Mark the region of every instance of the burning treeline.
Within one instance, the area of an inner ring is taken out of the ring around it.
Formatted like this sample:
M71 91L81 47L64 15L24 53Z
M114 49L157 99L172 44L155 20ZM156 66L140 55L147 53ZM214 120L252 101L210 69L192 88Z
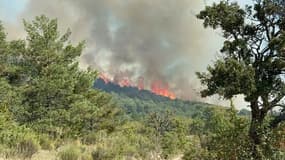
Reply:
M200 22L196 19L195 15L205 6L202 0L127 0L61 0L54 4L54 1L34 0L29 0L26 11L19 18L33 17L37 15L44 14L50 17L58 18L60 25L64 30L69 26L72 31L72 37L75 42L85 39L87 43L84 55L80 59L80 64L84 67L91 67L112 76L117 83L124 86L134 83L140 89L149 89L158 94L170 97L177 97L185 99L192 99L199 98L195 90L200 86L194 72L204 70L214 56L215 51L219 50L219 41L217 34L209 30L205 30ZM122 72L129 72L127 77L123 78L115 77ZM175 92L175 95L171 92L169 90Z
M105 83L109 83L110 82L118 84L121 87L135 87L139 89L140 90L148 89L149 90L153 93L162 96L167 97L171 99L175 99L176 97L176 95L169 89L168 84L167 82L163 82L160 80L156 80L152 81L149 87L145 88L144 79L143 77L139 77L137 81L137 83L135 83L132 81L127 77L122 77L114 79L113 77L113 79L107 76L106 74L100 73L99 76Z

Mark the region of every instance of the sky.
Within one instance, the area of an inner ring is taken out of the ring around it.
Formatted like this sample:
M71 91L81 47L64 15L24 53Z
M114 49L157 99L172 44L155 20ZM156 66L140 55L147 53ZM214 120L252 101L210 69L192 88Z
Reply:
M0 16L2 21L16 22L14 21L16 21L19 14L24 11L26 6L28 2L28 0L0 0Z
M58 18L60 28L63 32L69 26L73 32L72 37L72 42L77 42L81 40L87 40L87 47L83 55L80 60L82 67L90 66L112 77L115 81L128 76L134 82L141 77L144 77L146 83L149 87L152 81L160 80L169 84L169 88L173 91L181 98L219 104L228 105L228 102L225 103L216 97L204 100L199 97L198 93L201 87L196 77L195 72L200 71L205 71L206 67L213 62L222 44L223 39L219 35L218 31L203 28L202 22L197 20L195 16L205 5L204 0L109 0L11 0L0 0L0 19L4 24L10 39L23 38L25 34L23 30L22 19L31 19L35 16L45 14L53 18ZM246 106L241 97L236 99L237 108L241 108ZM251 0L240 0L236 1L243 6ZM207 5L211 4L214 0L205 0Z
M0 0L0 9L1 7L0 14L0 19L3 21L7 21L14 22L16 21L19 14L21 14L21 12L25 10L25 8L27 5L29 0ZM242 5L243 5L247 4L251 2L251 0L237 0L238 3ZM205 4L210 4L213 2L218 1L216 0L203 0L207 3Z

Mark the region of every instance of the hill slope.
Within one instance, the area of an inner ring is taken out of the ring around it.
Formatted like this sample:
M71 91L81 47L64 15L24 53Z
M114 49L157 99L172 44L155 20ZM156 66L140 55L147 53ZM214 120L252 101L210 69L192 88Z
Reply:
M140 90L135 87L121 87L118 85L110 82L106 84L102 79L98 78L94 84L94 87L109 93L114 97L114 101L121 107L125 110L127 114L131 115L134 118L140 117L152 112L161 112L170 111L182 116L191 117L199 112L202 112L206 107L213 106L209 104L198 102L186 101L177 99L173 100L169 98L157 95L147 90Z

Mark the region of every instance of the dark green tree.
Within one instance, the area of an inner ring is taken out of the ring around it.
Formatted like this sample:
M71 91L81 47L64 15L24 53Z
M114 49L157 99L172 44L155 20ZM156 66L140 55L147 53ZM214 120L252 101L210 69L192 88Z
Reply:
M246 117L238 116L237 112L232 104L232 107L228 109L219 107L214 107L208 108L201 114L196 116L193 120L193 122L190 127L190 132L195 135L199 136L200 143L199 147L194 148L196 149L191 148L184 154L184 159L213 159L228 160L247 159L251 159L251 152L250 154L251 143L248 143L249 137L248 139L247 130L249 121Z
M116 125L114 117L120 112L111 101L111 97L100 91L93 89L93 84L97 74L94 70L80 70L78 60L84 48L84 42L80 42L77 46L72 45L69 39L71 33L68 29L64 35L59 33L57 19L50 19L45 16L40 16L29 22L24 20L25 31L27 32L26 40L13 41L9 42L5 40L5 34L1 25L0 28L0 54L1 58L0 71L0 77L1 89L4 87L8 94L1 96L9 106L8 106L15 120L22 125L26 125L39 132L49 134L55 137L78 136L102 129L106 129L111 132Z
M21 80L23 78L21 72L21 67L18 65L22 62L21 61L18 55L19 55L24 47L24 44L22 40L8 42L6 39L6 33L4 32L4 28L0 21L0 88L2 92L0 92L0 105L9 107L10 106L15 106L19 102L21 98L20 94L18 94L18 87Z
M215 62L213 66L209 66L206 73L197 73L203 85L207 86L206 90L201 91L202 96L209 96L214 94L218 94L227 99L229 99L236 95L241 94L245 96L245 101L250 102L251 114L251 122L249 131L249 135L253 144L252 154L255 159L261 159L261 154L258 153L259 147L263 145L265 131L264 127L265 123L265 119L269 111L277 107L285 108L284 102L285 90L284 76L285 74L285 0L254 0L252 5L247 5L244 10L237 3L224 0L218 3L208 6L196 16L204 21L204 26L221 30L225 39L224 44L221 50L221 57ZM272 120L266 130L275 128L280 123L285 120L284 108L279 115Z

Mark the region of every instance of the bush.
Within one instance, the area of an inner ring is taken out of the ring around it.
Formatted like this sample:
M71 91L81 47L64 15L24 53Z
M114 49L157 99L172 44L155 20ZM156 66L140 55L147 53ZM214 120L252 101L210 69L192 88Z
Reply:
M81 156L81 160L93 160L93 158L91 154L86 154L88 153L84 154Z
M26 139L25 139L19 142L19 144L17 146L17 153L22 156L20 157L27 158L31 158L33 154L34 154L39 150L39 146L37 142L33 139L32 138L28 138Z
M97 140L98 135L95 133L91 133L87 135L83 138L83 141L82 139L83 144L92 145L90 144L95 144Z
M8 159L14 157L15 157L16 154L15 149L12 149L6 146L2 145L0 145L0 157L2 157Z
M59 152L59 156L60 160L79 160L80 154L80 150L78 148L71 146L69 147L68 147Z
M210 153L209 152L207 149L200 148L199 146L190 146L186 152L184 154L182 158L182 160L209 160L216 159L216 157L215 157Z
M5 159L17 159L17 152L16 148L4 148L6 149L2 151L1 156L2 157Z
M0 153L1 155L5 154L6 150L6 147L2 145L0 145Z
M39 140L39 143L41 147L41 149L46 150L52 150L54 147L51 140L47 137L45 136L41 136Z
M115 155L113 155L109 153L108 152L108 151L104 149L99 147L100 148L98 148L92 152L92 159L95 160L110 160L114 159Z

